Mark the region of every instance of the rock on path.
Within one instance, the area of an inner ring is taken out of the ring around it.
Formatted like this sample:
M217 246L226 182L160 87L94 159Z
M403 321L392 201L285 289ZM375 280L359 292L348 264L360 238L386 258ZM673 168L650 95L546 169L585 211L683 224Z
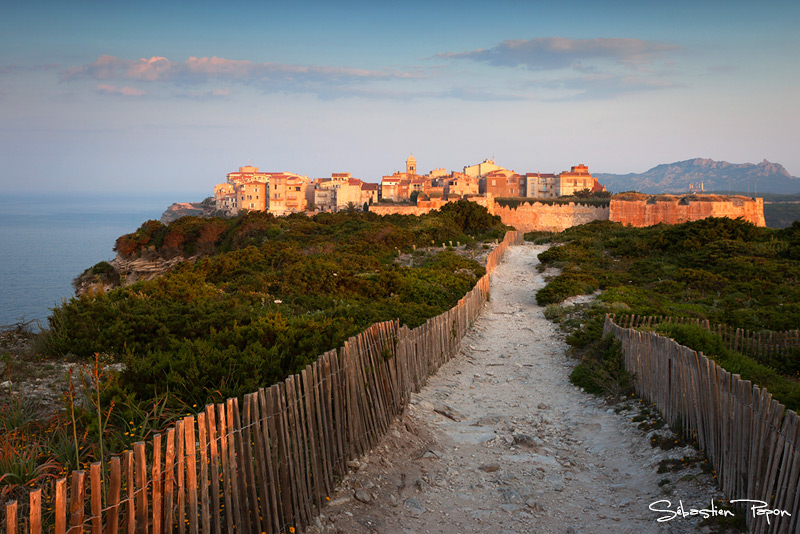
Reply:
M492 276L490 302L462 343L461 353L442 368L413 399L403 416L394 424L381 445L361 459L350 463L351 471L309 532L445 533L612 533L699 532L697 517L658 523L659 514L648 509L649 503L667 498L699 509L721 494L711 486L690 479L673 486L676 493L668 497L658 483L665 475L656 474L657 463L665 454L650 447L648 439L627 416L617 414L599 399L587 395L569 383L568 375L575 362L567 356L556 326L544 318L543 309L536 304L535 293L545 283L536 268L542 248L529 244L510 248L505 259Z

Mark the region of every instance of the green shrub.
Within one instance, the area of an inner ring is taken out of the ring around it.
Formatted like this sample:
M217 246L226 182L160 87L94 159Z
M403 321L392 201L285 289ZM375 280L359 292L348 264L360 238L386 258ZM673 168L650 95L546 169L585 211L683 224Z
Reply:
M625 370L621 344L613 335L609 335L599 341L595 342L594 346L583 354L581 361L573 370L570 375L570 381L575 385L582 388L589 393L617 398L623 395L629 395L632 391L632 376Z
M593 293L599 286L597 279L590 275L570 272L560 274L556 277L543 288L538 291L536 297L537 303L541 306L561 302L567 298L578 295Z

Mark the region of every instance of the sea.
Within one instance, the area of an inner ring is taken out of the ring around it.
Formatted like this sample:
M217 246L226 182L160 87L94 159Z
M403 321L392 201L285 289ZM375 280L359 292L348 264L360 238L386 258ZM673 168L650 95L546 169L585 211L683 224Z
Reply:
M0 328L23 322L30 323L31 329L47 328L52 309L74 296L73 280L85 270L102 261L108 261L115 257L113 247L117 237L134 231L150 218L158 220L165 209L174 202L193 201L169 196L128 197L74 196L48 196L40 197L5 195L3 208L0 212Z

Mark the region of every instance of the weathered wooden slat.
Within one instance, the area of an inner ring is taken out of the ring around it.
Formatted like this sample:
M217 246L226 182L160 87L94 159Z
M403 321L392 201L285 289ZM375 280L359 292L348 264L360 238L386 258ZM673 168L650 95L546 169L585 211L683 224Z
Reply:
M224 517L225 517L226 533L231 534L235 533L234 524L235 509L238 505L232 505L232 496L231 471L229 463L229 458L228 433L226 411L224 403L219 403L217 407L218 435L220 447L219 451L222 469L222 474L223 482L222 486Z
M302 408L305 413L306 435L308 440L309 464L311 479L311 485L310 489L315 511L318 511L322 504L322 495L324 480L322 462L324 454L323 448L318 446L319 437L317 422L318 415L317 413L316 392L313 382L313 373L312 366L308 365L301 373L301 377L304 393L303 397Z
M261 525L262 514L259 509L258 488L255 473L254 455L252 445L252 436L251 427L254 423L251 411L251 394L244 397L244 403L240 420L241 422L239 434L241 442L240 449L242 458L243 480L248 495L250 518L250 522L254 531L262 532L264 529Z
M238 398L227 399L227 410L231 435L229 442L230 449L234 456L230 458L232 478L234 484L238 483L238 492L235 496L234 500L238 505L237 509L239 513L236 517L239 521L240 529L245 532L251 532L251 526L249 510L248 487L247 489L248 477L247 470L248 460L245 456L242 438L241 420L238 407Z
M148 497L147 492L148 480L145 447L145 442L135 442L134 447L136 482L136 530L137 534L147 534L149 525L148 518Z
M211 515L211 528L210 532L214 534L220 534L222 531L220 507L220 478L223 476L221 471L219 454L218 449L218 438L214 404L209 404L205 406L206 424L208 439L210 479L210 501L208 505L210 509L206 509L206 515Z
M121 468L120 459L117 455L111 458L109 465L109 478L107 504L108 508L105 532L107 534L118 534L119 528L119 508L121 493Z
M175 430L176 480L176 510L175 517L179 534L184 534L186 531L186 496L185 473L186 458L184 421L178 420L175 426Z
M123 463L125 471L124 475L127 488L125 501L126 505L125 525L127 534L135 534L136 530L136 515L135 492L136 488L134 466L134 452L130 450L123 452Z
M72 471L71 480L70 503L70 528L67 534L80 534L83 530L85 495L85 474L83 470Z
M294 468L291 456L286 418L284 387L284 383L280 382L268 388L272 392L274 432L276 436L279 472L280 488L282 507L281 526L294 522L295 511L298 507L294 474Z
M188 529L191 534L198 534L199 530L198 503L197 473L196 464L195 418L192 416L186 416L183 420L184 439L185 447L186 485Z
M6 531L7 534L18 534L18 520L17 516L18 512L18 508L17 501L11 501L5 505Z
M91 530L92 534L102 534L102 491L101 462L93 462L90 466L90 495L91 523Z
M255 484L258 495L257 499L259 515L257 527L260 532L267 532L270 528L270 498L268 492L268 478L266 464L265 450L266 446L262 430L262 419L260 413L259 392L245 395L245 416L248 426L252 426L255 474Z
M29 495L29 514L30 534L41 534L42 530L42 522L41 518L42 514L42 510L41 506L42 500L42 490L39 488L31 491Z
M56 480L55 489L55 511L54 526L55 534L65 534L67 522L67 489L66 491L67 481L66 477Z
M176 429L172 427L167 430L166 436L163 493L163 527L166 532L172 532L174 525L174 496L175 474L175 461Z
M325 498L331 494L333 475L331 467L330 446L332 438L328 430L329 424L325 407L328 401L324 398L324 388L323 383L325 379L324 370L324 355L311 365L311 372L309 373L310 387L313 392L314 411L315 417L317 442L319 453L318 458L320 473L317 481L317 493L318 505L320 509L326 502Z
M201 411L197 415L198 439L199 465L200 481L199 481L201 529L204 534L211 533L211 520L212 514L210 509L209 488L209 471L207 417L205 412Z
M163 517L163 479L161 469L162 454L161 434L154 434L152 445L152 510L151 517L153 534L163 534L163 529L162 519Z

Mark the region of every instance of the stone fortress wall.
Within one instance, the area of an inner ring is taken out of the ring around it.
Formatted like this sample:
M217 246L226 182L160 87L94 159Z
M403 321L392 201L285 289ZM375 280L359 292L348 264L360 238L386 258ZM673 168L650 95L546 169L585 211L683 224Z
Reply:
M491 197L477 197L471 200L485 206L493 215L499 215L504 223L524 232L537 231L559 231L596 220L608 220L637 227L649 226L661 223L676 224L711 217L741 218L758 226L765 226L763 199L739 196L697 195L674 196L669 195L622 194L613 196L608 207L589 206L580 203L558 204L548 204L534 201L525 202L516 207L501 206ZM446 201L434 200L411 205L370 205L370 211L382 215L394 214L421 215L442 206Z

